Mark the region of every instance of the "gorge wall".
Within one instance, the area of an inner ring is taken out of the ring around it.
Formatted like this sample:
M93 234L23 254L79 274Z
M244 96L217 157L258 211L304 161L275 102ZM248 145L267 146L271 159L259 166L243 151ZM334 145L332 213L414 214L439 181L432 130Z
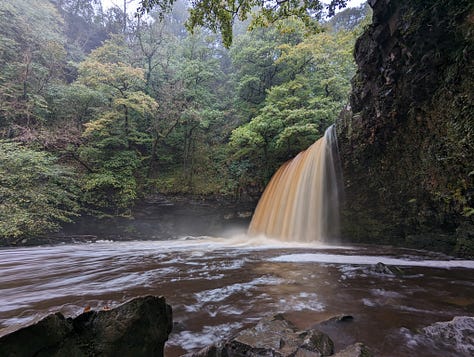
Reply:
M469 257L474 256L474 69L473 61L474 47L474 8L471 0L368 0L373 10L373 21L356 43L355 54L358 70L354 80L349 109L340 115L337 126L344 175L345 203L342 215L342 235L352 241L393 244L438 250Z

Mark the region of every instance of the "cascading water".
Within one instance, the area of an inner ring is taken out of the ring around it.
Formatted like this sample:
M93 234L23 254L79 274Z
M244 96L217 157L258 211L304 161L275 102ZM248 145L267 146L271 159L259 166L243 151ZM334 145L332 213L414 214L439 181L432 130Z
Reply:
M300 153L296 157L282 165L272 178L265 190L257 206L249 228L249 235L255 235L263 234L269 237L289 241L311 242L315 241L324 242L332 241L339 236L339 210L341 174L335 130L333 125L326 130L325 135L306 150Z

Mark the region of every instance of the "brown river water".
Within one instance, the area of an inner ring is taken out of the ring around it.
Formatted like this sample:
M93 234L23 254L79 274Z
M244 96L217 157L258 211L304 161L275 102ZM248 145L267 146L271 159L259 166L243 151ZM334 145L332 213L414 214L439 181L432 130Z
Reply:
M53 312L60 311L67 316L77 315L89 304L94 310L107 306L113 307L131 298L145 294L163 295L172 306L175 325L166 346L166 356L179 356L230 336L240 330L253 325L262 317L281 312L300 328L307 328L333 315L344 313L354 316L353 322L343 325L336 331L326 331L335 342L336 351L358 340L366 343L377 356L463 356L461 352L434 346L420 337L416 330L435 322L451 320L455 316L474 315L474 261L457 260L438 254L411 250L369 246L337 247L290 243L241 236L232 238L190 237L166 241L103 242L24 248L0 248L0 336ZM378 262L400 267L405 273L401 276L378 274L367 267Z

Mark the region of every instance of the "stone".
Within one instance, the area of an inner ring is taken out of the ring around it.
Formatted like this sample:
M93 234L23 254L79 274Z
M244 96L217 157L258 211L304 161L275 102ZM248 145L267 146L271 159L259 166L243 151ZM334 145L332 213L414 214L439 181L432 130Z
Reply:
M369 350L363 343L359 342L349 346L343 350L335 354L333 357L371 357L373 356L371 352Z
M325 320L318 323L317 325L323 325L321 326L337 323L342 323L351 322L355 319L354 318L352 315L344 314L340 314L331 317Z
M350 113L343 113L336 121L338 143L344 179L345 200L341 212L341 235L354 243L362 243L403 246L412 248L434 250L467 258L474 258L474 230L469 226L474 225L472 210L474 200L474 150L465 144L466 138L472 136L473 121L472 110L474 99L472 95L472 80L474 73L470 51L472 47L472 1L431 1L428 7L426 2L407 0L369 0L373 11L372 22L356 42L354 53L358 68L353 78L350 99Z
M254 356L305 357L314 357L329 356L334 353L334 345L332 340L324 333L313 328L304 331L300 331L290 322L285 319L283 315L277 314L277 315L264 318L254 327L243 330L233 337L225 341L218 345L213 345L203 349L198 352L184 355L188 357L196 357L243 356L250 357Z
M58 313L49 315L43 319L31 325L4 336L0 338L0 350L3 355L12 357L17 356L45 355L45 352L52 350L62 342L73 330L72 326L61 313Z
M323 356L331 356L334 352L334 345L333 341L329 337L329 336L318 330L312 329L307 331L299 336L304 338L302 347L309 351L317 351Z
M378 262L378 263L369 267L368 270L371 272L384 275L392 275L394 276L403 275L403 271L399 268L395 266L388 266L381 262Z
M474 316L458 316L453 318L453 320L445 322L438 322L424 328L421 331L423 335L433 341L436 345L440 345L445 347L449 347L454 349L461 354L468 356L469 355L474 355Z
M85 312L75 318L66 318L60 313L50 315L35 324L23 328L0 338L0 351L8 356L62 356L69 355L78 357L95 355L108 356L164 356L164 346L172 327L172 315L171 308L162 297L146 296L131 300L111 310Z

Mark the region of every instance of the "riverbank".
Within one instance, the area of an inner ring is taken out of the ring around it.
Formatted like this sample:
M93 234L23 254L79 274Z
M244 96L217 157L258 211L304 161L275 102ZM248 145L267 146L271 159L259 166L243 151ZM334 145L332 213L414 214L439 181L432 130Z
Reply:
M84 243L102 241L165 240L175 239L188 236L228 236L239 232L245 232L251 219L256 202L236 202L220 197L171 196L159 195L153 195L147 197L132 208L129 217L117 216L108 216L100 218L92 215L85 215L75 218L74 223L64 224L59 232L43 236L8 239L0 239L0 247L12 247L50 245L69 243Z

